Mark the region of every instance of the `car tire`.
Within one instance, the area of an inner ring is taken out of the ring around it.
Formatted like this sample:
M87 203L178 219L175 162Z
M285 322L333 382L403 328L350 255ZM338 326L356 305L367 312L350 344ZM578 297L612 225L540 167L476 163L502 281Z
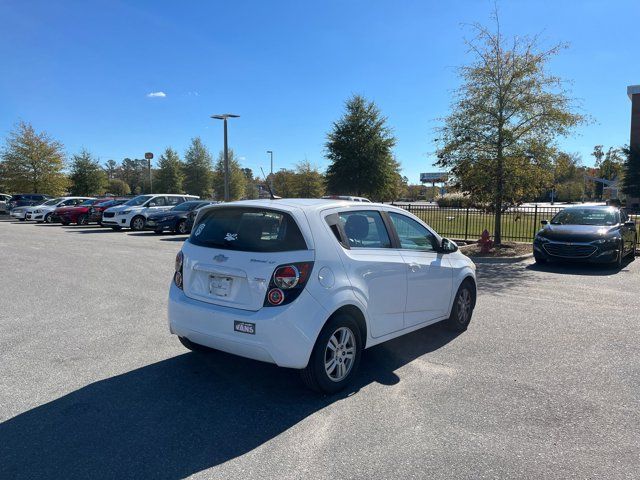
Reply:
M184 337L177 336L182 345L186 348L192 351L197 352L209 352L214 351L214 349L195 343Z
M465 331L467 329L471 319L475 305L476 290L472 282L466 279L460 286L455 296L450 316L445 322L446 327L452 331L461 332Z
M119 231L123 228L119 226L111 226L112 230L117 231Z
M618 255L617 256L613 263L613 266L617 269L621 269L623 266L625 256L624 253L624 243L622 240L620 243Z
M88 216L83 214L79 216L77 220L77 225L87 225L88 223Z
M46 223L53 223L52 218L52 214L50 213L48 214L46 214L43 220Z
M145 218L142 216L134 216L130 223L130 228L134 231L141 231L144 229L145 223Z
M351 316L344 314L338 314L331 318L322 329L317 339L310 357L307 367L301 370L301 376L305 385L313 390L324 393L335 393L345 388L354 378L358 369L364 344L358 324Z
M180 220L177 224L174 231L177 234L184 234L188 233L187 230L186 220Z

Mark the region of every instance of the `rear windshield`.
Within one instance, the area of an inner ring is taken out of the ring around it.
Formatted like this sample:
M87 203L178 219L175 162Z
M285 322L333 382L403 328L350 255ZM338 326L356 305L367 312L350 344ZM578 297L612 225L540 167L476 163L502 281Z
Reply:
M297 225L291 216L287 213L266 209L238 207L214 208L205 213L194 228L189 241L196 245L215 248L253 252L276 252L302 250L308 249L306 243Z

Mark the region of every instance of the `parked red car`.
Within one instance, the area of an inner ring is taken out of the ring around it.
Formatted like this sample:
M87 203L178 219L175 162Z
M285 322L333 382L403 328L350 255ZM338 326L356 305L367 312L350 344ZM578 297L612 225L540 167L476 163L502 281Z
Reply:
M102 226L102 215L105 209L122 204L129 200L129 198L115 198L117 199L105 200L101 200L100 203L93 204L89 209L89 217L88 221L97 223Z
M92 199L75 206L62 207L55 209L53 216L59 220L64 225L68 225L71 223L75 223L79 225L85 225L89 223L90 215L90 208L97 205L113 200L113 198L103 198L101 199Z

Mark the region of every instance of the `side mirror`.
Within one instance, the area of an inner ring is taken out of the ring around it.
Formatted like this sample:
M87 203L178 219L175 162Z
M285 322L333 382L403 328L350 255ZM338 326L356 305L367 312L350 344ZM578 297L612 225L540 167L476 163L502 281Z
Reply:
M543 226L548 224L548 221L546 220L541 220L541 225L543 225Z
M449 239L445 238L443 238L441 244L441 251L444 253L452 253L458 250L458 247L456 243Z

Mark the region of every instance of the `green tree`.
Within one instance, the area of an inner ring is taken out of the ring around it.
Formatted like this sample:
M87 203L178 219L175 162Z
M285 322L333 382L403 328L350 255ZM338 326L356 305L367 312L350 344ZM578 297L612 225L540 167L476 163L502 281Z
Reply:
M30 123L19 122L9 134L0 156L0 177L8 190L15 192L30 192L57 195L63 194L67 190L69 182L63 171L65 165L64 160L63 145L58 141L51 138L44 132L37 133Z
M473 59L459 70L462 83L456 90L450 112L439 129L437 166L450 169L459 188L481 201L489 201L495 210L494 241L499 245L502 239L501 224L502 211L510 203L518 203L546 188L549 183L550 151L557 137L568 135L572 128L586 120L583 116L574 112L574 106L563 81L547 72L548 64L564 46L559 44L544 51L538 47L536 40L525 37L507 38L500 32L497 11L494 15L496 32L478 24L474 25L476 37L467 43Z
M106 174L103 170L98 160L93 157L85 148L80 153L73 155L70 169L71 193L79 196L98 195L104 193L105 188L108 184Z
M321 198L325 193L325 181L324 177L317 167L313 166L308 160L304 160L296 165L295 172L295 196L301 198Z
M188 194L197 195L203 198L211 198L213 194L212 187L213 174L212 169L212 159L208 150L204 145L199 137L193 138L184 158L184 175L183 188Z
M229 175L229 201L237 200L245 198L246 179L246 175L235 155L233 149L228 149ZM213 178L214 194L217 200L224 200L224 152L220 151L215 165Z
M182 163L176 151L169 147L167 147L163 154L159 157L158 168L155 178L154 189L157 192L178 194L176 193L183 193L183 186L184 176Z
M386 124L387 120L375 104L358 95L354 95L345 104L346 111L342 117L333 124L333 130L328 135L328 140L326 144L326 156L330 162L326 175L327 189L333 194L349 194L362 195L377 199L384 197L397 179L399 165L393 160L392 150L396 142L391 130Z
M624 170L625 158L623 149L610 147L605 154L602 145L596 145L592 154L595 159L595 166L597 169L597 177L609 180L620 178ZM595 191L597 198L602 198L604 185L600 182L596 182Z
M129 195L131 192L130 186L122 180L114 178L108 181L108 193L118 196L122 196Z
M622 150L626 156L626 160L624 164L624 169L622 183L622 190L625 195L636 199L640 198L640 146L635 145L630 147L626 147Z
M272 187L274 195L276 195L285 198L295 198L297 194L298 183L296 174L294 170L286 169L281 169L268 176L267 181L274 186Z
M554 184L553 188L554 194L554 198L560 201L571 202L577 201L583 198L585 193L584 184L584 170L581 166L580 156L559 152L554 159Z
M245 191L245 199L254 199L258 198L259 194L257 185L257 181L254 177L253 172L250 168L242 168L245 178L246 182Z
M132 193L139 194L149 191L149 181L148 162L144 159L134 159L126 158L122 160L121 169L121 179L129 185Z
M106 162L104 169L106 173L109 180L112 179L117 178L118 168L118 166L116 162L112 159L111 159Z

